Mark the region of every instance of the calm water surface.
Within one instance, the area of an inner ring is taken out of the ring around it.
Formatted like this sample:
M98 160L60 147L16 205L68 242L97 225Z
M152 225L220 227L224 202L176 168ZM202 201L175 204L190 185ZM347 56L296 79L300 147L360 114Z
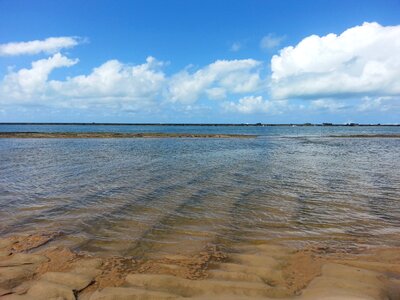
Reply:
M388 138L329 138L330 134L392 133L400 134L400 127L214 127L114 126L10 126L1 125L0 131L46 131L183 132L259 134L255 139L174 139L0 139L0 236L22 232L59 230L66 234L57 240L76 249L102 254L118 254L150 257L168 253L197 252L207 244L225 245L276 241L296 245L323 243L346 247L371 246L375 245L400 246L400 139Z

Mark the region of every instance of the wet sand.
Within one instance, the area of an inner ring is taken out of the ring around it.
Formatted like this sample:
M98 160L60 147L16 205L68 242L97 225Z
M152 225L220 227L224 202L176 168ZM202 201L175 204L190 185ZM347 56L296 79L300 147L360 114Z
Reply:
M200 250L191 254L168 254L155 258L144 258L128 256L94 256L85 252L76 252L55 243L62 233L38 233L27 235L10 236L0 239L0 299L7 299L186 299L297 299L301 300L314 299L400 299L400 248L379 247L358 249L354 248L334 248L323 245L299 248L290 248L286 245L261 243L232 245L229 249L220 249L210 244L206 245Z
M132 138L252 138L257 137L254 135L228 134L209 134L175 133L127 133L105 132L38 132L0 132L0 138L58 138L56 139L65 138Z

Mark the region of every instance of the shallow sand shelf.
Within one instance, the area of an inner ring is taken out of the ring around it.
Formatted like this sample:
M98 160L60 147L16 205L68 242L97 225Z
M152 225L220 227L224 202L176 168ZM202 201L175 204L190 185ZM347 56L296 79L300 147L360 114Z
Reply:
M276 244L237 245L223 251L209 246L191 256L175 254L150 260L119 256L96 256L72 251L68 248L51 245L60 236L56 233L42 234L11 236L0 240L0 298L5 299L103 299L295 299L303 300L320 299L399 299L400 251L395 248L380 248L365 250L357 254L346 249L312 248L294 249Z

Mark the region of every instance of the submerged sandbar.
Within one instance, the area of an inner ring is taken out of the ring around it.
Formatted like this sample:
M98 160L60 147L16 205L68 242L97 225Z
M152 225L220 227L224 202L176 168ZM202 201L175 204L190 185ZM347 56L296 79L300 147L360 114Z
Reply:
M356 134L348 135L345 134L341 135L330 135L327 137L338 138L400 138L400 134Z
M151 132L141 133L128 133L106 132L0 132L0 138L255 138L256 135L228 134L212 134L208 133L204 134L198 133L155 133Z

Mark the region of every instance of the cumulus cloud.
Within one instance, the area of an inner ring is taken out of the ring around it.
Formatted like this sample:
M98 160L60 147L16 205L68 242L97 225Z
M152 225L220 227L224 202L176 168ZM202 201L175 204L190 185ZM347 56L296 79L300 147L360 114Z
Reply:
M16 72L12 72L6 75L0 85L0 101L13 100L13 102L18 101L26 102L34 98L42 99L47 97L48 83L48 79L49 75L54 69L64 67L69 67L77 63L78 59L70 59L58 53L46 59L43 59L33 62L30 69L24 68Z
M49 75L55 68L71 66L78 62L58 53L47 59L43 59L32 63L32 67L7 74L0 86L0 101L4 104L14 104L18 102L29 102L39 105L52 105L56 103L64 107L72 106L77 107L87 107L91 105L98 105L118 107L124 109L136 110L150 105L160 92L164 81L164 74L160 69L162 63L149 56L144 64L130 66L115 60L111 60L92 70L91 74L70 77L65 80L48 80Z
M187 70L180 72L172 77L169 82L167 97L173 102L177 102L185 104L193 103L204 95L212 99L218 99L225 98L227 94L240 94L254 92L260 89L263 82L260 77L260 70L261 62L251 59L246 59L242 60L219 60L190 74Z
M322 37L315 35L310 36L302 40L299 44L282 49L278 55L274 55L271 61L272 76L271 81L271 91L273 97L282 99L291 98L347 98L357 96L387 96L400 94L400 26L382 26L377 23L363 23L362 25L351 28L338 35L332 33Z
M51 37L44 40L37 40L25 42L13 42L4 44L0 44L0 56L9 56L26 55L30 55L42 53L51 54L58 52L62 49L67 48L71 48L79 44L79 39L75 37Z
M163 64L152 57L147 57L145 64L136 65L132 66L123 64L117 60L110 60L98 67L93 69L89 75L82 75L70 78L65 81L49 81L50 88L58 94L70 98L81 99L85 98L90 99L102 100L106 101L109 99L125 99L131 101L147 101L156 96L160 91L164 81L164 73L159 69Z
M152 57L148 57L145 63L136 65L125 64L117 60L110 60L95 68L87 74L70 77L62 80L51 79L51 74L56 68L70 67L78 63L78 59L71 59L57 52L48 58L34 61L29 68L25 68L18 70L10 70L0 82L0 102L3 106L16 105L32 105L82 108L97 107L109 107L116 110L135 111L159 107L160 104L176 103L183 107L187 106L194 107L194 103L201 98L216 100L223 100L232 95L242 95L251 94L260 90L265 86L265 80L260 79L261 62L252 59L234 60L219 60L193 72L187 69L167 77L163 71L163 63ZM249 105L251 100L242 100L242 104Z
M271 33L262 38L260 42L260 45L261 49L268 50L276 48L280 45L285 38L285 36L276 36L275 34Z

